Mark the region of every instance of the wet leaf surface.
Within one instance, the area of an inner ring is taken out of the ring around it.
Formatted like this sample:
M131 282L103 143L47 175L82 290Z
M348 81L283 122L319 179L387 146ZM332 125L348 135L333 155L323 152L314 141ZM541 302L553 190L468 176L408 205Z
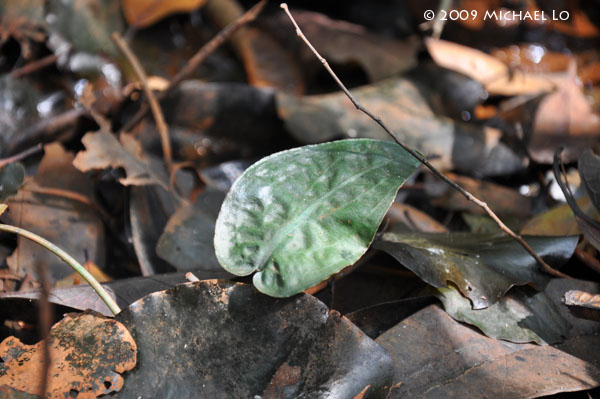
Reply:
M225 193L215 190L207 190L197 197L195 204L180 209L170 218L156 246L156 254L181 271L210 270L223 270L215 255L214 242L215 225L221 205L225 197Z
M68 395L75 395L80 398L95 398L101 395L121 390L124 382L122 373L133 368L136 364L137 346L129 332L121 323L90 313L76 315L68 315L51 329L49 339L49 347L52 361L49 373L49 383L47 397L52 399L64 398ZM38 394L40 389L40 377L43 367L42 342L35 345L25 345L12 336L0 343L0 357L4 360L0 365L0 385L5 385L20 391L32 394Z
M571 316L565 307L560 308L561 314L573 327L564 343L556 345L519 344L488 338L474 329L455 321L437 305L432 305L414 314L376 339L390 354L394 362L394 382L388 398L419 397L429 398L444 397L501 397L532 398L556 393L589 389L600 385L599 350L598 324L594 322L580 320ZM592 290L595 284L574 280L555 279L548 285L546 292L557 304L567 290L575 288Z
M503 235L495 234L463 233L454 232L446 234L424 233L385 233L382 238L374 243L374 248L382 250L391 255L407 268L414 272L426 282L438 288L446 288L450 282L456 285L462 294L472 302L474 310L485 308L496 302L514 285L522 285L530 283L539 288L543 288L548 281L548 276L541 272L535 260L513 239ZM578 240L578 236L562 237L531 237L524 238L543 259L555 266L563 263L571 257Z
M489 337L497 339L502 339L517 343L534 342L541 345L546 344L553 344L562 342L570 329L570 325L560 314L557 307L544 292L538 292L526 286L524 287L514 287L497 302L485 309L473 310L469 300L461 295L457 290L451 287L438 289L438 298L442 301L445 311L456 320L476 326Z
M398 189L417 168L418 163L396 144L372 140L346 140L304 147L275 154L254 164L235 182L224 202L217 220L214 239L217 258L226 270L237 275L248 275L256 271L252 281L260 291L278 297L293 295L319 283L334 273L353 263L366 251Z
M276 299L260 294L249 285L213 280L185 284L143 298L118 315L117 319L129 328L138 344L140 359L137 367L125 375L126 383L123 390L114 397L128 398L139 395L146 397L251 397L255 395L286 398L301 397L323 397L348 398L357 395L369 385L365 397L381 395L390 377L390 359L385 352L346 319L327 309L322 303L307 294L285 299Z

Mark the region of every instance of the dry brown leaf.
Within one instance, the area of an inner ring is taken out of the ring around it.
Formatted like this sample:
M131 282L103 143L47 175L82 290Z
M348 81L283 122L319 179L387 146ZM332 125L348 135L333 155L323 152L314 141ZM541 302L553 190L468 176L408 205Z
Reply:
M447 228L427 214L407 204L399 203L393 203L386 215L389 219L391 223L401 223L416 231L442 233L448 232Z
M125 171L126 177L119 179L120 183L126 186L131 185L141 186L148 185L159 185L169 191L168 178L165 173L158 165L154 165L149 159L144 156L141 145L130 135L121 133L119 141L113 134L105 130L88 133L82 138L82 142L87 149L78 153L73 162L74 166L82 172L101 169L122 167Z
M137 361L137 346L130 333L120 322L92 313L86 313L75 315L68 315L52 327L49 337L49 345L51 364L48 374L49 378L46 398L53 399L71 397L74 393L78 399L92 399L104 394L120 391L124 383L124 379L120 374L133 368ZM5 385L22 392L33 394L40 394L40 377L44 369L43 358L43 341L33 345L26 345L13 336L0 343L0 357L4 362L0 364L0 386Z
M280 44L274 37L263 30L253 26L245 26L231 36L231 41L243 62L249 84L258 87L273 87L290 94L304 95L305 89L300 68L289 51ZM236 0L208 0L205 8L206 12L216 25L222 28L236 20L243 15L244 10Z
M98 282L103 283L108 282L113 279L108 275L93 262L89 260L82 264L85 268ZM81 277L78 273L75 272L70 275L62 279L55 284L55 287L59 288L72 286L87 283Z
M530 215L531 211L531 200L512 189L491 182L479 180L464 176L457 175L452 173L446 173L446 176L459 184L477 197L491 205L496 213L506 215L512 215L522 217L526 217ZM458 211L467 211L477 214L483 214L484 212L479 206L468 200L461 194L444 184L438 185L438 180L431 182L431 186L427 188L435 198L431 200L432 204L448 209ZM438 188L444 190L443 194L438 196Z
M490 55L476 49L455 43L442 40L428 39L424 42L431 56L438 65L464 74L481 83L491 95L514 95L531 94L550 91L554 89L555 85L551 79L547 76L524 73L518 70L511 71L508 66L498 59Z
M156 0L122 0L121 5L127 23L137 28L142 28L150 25L171 14L179 12L189 12L202 6L206 0L172 0L168 1Z
M74 155L66 151L60 144L54 143L44 147L45 154L40 163L35 177L28 180L23 190L9 201L11 211L5 215L9 223L36 233L56 244L82 263L86 260L86 256L100 266L104 267L105 249L104 225L96 210L88 204L93 203L93 184L88 177L72 166ZM6 259L12 272L21 276L27 273L37 278L39 269L42 266L47 271L51 281L57 281L72 273L72 269L65 263L48 250L29 240L19 236L17 240L17 247L11 256ZM40 189L54 190L54 193L39 194ZM71 194L75 197L81 197L79 202L66 194ZM87 200L87 205L80 200Z
M596 114L582 91L582 87L577 77L575 62L571 62L567 72L553 79L557 87L555 91L547 95L541 102L537 110L534 121L533 132L529 146L532 157L539 163L552 163L554 153L559 146L564 146L565 150L561 154L565 162L571 162L577 159L583 149L588 147L600 138L600 115Z

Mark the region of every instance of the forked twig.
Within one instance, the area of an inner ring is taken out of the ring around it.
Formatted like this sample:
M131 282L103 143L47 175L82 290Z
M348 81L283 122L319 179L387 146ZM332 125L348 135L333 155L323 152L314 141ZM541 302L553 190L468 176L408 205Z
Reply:
M335 81L340 88L346 95L357 109L363 112L373 120L388 133L394 141L412 156L429 169L435 175L463 195L468 200L473 202L484 210L487 215L492 218L502 231L517 241L538 263L543 271L554 276L565 278L571 278L560 271L554 269L545 262L531 247L522 237L514 232L507 226L500 219L489 207L486 202L479 199L458 184L447 177L430 163L424 156L419 153L398 140L394 134L381 119L362 106L349 91L333 71L326 60L317 51L305 36L288 9L287 4L283 3L280 6L286 13L294 25L297 34L312 51Z
M171 81L166 90L158 94L158 99L163 100L169 94L185 79L189 78L204 60L233 35L238 30L243 26L254 20L262 10L266 4L267 0L261 0L238 19L225 27L214 37L201 48L184 66L175 76ZM129 131L139 123L145 116L149 110L148 106L145 102L137 112L122 128L123 131Z
M165 121L164 115L156 97L149 87L146 74L138 59L125 41L118 32L114 32L111 37L115 43L128 60L141 83L155 120L158 132L160 136L165 166L169 172L171 170L172 158L172 152L169 134L168 127Z

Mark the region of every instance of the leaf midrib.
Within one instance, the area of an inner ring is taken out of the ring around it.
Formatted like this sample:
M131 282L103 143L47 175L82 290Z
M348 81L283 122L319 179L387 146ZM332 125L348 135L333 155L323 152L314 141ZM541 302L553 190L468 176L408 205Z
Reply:
M353 176L347 179L333 190L322 196L301 212L295 217L276 233L274 237L270 240L266 246L261 247L257 257L256 265L258 266L255 270L261 271L265 269L267 262L271 259L273 254L282 244L286 236L297 227L300 222L306 220L308 216L330 197L351 183L368 173L384 167L386 165L378 165ZM318 178L326 176L325 174Z

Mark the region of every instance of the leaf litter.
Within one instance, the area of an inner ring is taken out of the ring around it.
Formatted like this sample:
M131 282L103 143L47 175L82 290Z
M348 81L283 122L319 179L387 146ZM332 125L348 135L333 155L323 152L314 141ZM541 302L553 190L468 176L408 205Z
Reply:
M378 220L362 225L360 206L340 216L338 211L364 194L350 184L313 232L291 241L321 248L314 260L326 268L313 275L310 265L294 271L274 256L271 280L284 277L286 299L270 299L246 285L222 281L173 286L185 281L183 274L168 275L169 270L194 271L190 279L230 278L211 242L222 197L258 169L257 159L306 144L320 144L342 138L388 139L373 122L360 115L324 74L283 14L267 8L257 21L233 33L220 30L245 12L236 1L101 1L89 2L8 2L2 5L0 73L7 73L0 83L0 152L6 162L0 170L2 221L26 227L47 237L81 261L100 266L94 273L114 281L104 284L125 310L117 316L131 331L141 352L139 367L115 377L122 398L147 390L149 398L204 390L217 397L226 392L271 397L319 396L346 397L454 396L531 397L598 387L596 324L570 315L593 317L596 288L580 281L566 282L541 274L532 260L510 239L482 232L498 230L477 209L454 193L442 190L421 172L410 177L396 196L398 184L380 199L392 208L368 204ZM592 220L597 218L596 155L589 149L598 143L598 87L597 23L586 4L571 5L569 22L514 21L503 26L490 21L446 21L441 40L426 39L432 32L422 21L424 5L410 2L385 9L353 0L344 8L321 5L318 10L293 11L303 29L361 101L394 129L395 133L496 210L508 225L518 228L544 259L573 277L597 280L589 268L597 262L596 231L547 194L549 164L558 145L565 146L564 162L579 161L580 187L572 186L574 200ZM0 278L0 296L0 337L34 344L40 299L40 269L49 272L57 314L90 308L112 315L88 286L58 287L79 280L51 254L28 242L2 235ZM290 169L308 163L291 159L274 166L273 176L288 180L286 188L255 180L247 188L278 198L290 194L287 209L264 201L244 217L257 223L237 224L231 235L262 245L267 224L277 230L298 197L311 192ZM161 143L152 118L128 125L145 99L135 78L109 38L113 32L122 32L154 82L160 80L169 93L160 101L169 125L175 165L171 171L162 164ZM201 45L217 37L204 62L173 88L169 82ZM362 161L347 160L318 172L332 185ZM351 255L337 247L321 247L331 227L351 242ZM496 2L461 2L456 8L503 11ZM442 312L422 280L443 290L447 313ZM298 293L305 289L344 314L381 346L313 297ZM0 386L2 397L32 397L28 392ZM242 360L257 378L245 378L234 366ZM234 264L243 264L256 255L248 245ZM549 7L529 2L512 7L531 12ZM240 192L232 208L238 212L250 197ZM383 252L368 248L372 239L394 248ZM90 87L98 99L92 108L84 95ZM42 159L31 146L49 142ZM96 385L101 393L103 384L85 376L80 383ZM86 346L99 359L106 347ZM369 232L355 243L352 231ZM369 180L374 187L381 186L381 174ZM162 350L150 355L147 348L156 346ZM149 363L144 356L164 355ZM222 352L231 361L218 363Z

